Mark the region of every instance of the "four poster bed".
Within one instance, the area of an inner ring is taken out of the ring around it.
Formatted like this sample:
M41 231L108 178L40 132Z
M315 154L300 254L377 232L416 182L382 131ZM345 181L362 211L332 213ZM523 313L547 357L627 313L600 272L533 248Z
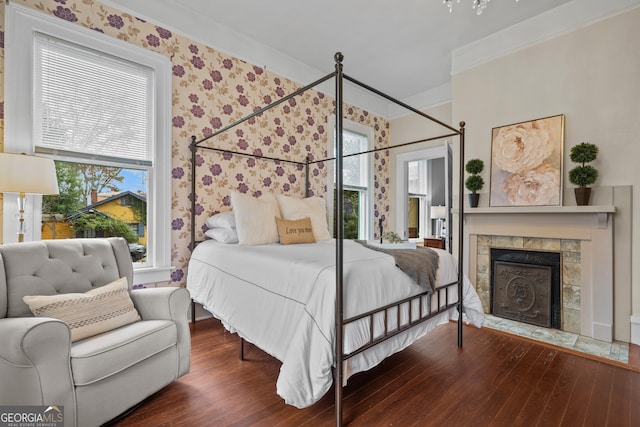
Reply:
M192 137L191 218L191 245L193 251L188 268L187 285L193 299L221 320L226 329L253 343L282 362L277 388L278 394L289 404L299 407L309 406L318 400L335 384L336 425L342 425L343 386L351 375L370 369L392 354L403 349L435 327L458 317L458 346L462 345L462 311L476 326L481 326L484 318L479 298L463 272L461 255L457 260L447 251L429 248L389 249L372 243L344 239L343 225L344 200L343 165L343 80L347 80L446 128L447 134L399 145L404 146L437 139L460 136L460 172L464 172L464 122L458 130L343 74L341 53L336 53L334 72L227 126L199 141ZM309 164L335 160L336 200L336 238L332 239L326 228L326 212L316 196L297 200L288 196L263 195L258 197L231 193L234 215L220 214L216 220L227 223L227 229L236 232L235 221L246 220L247 208L252 214L276 212L270 218L293 215L292 220L304 222L287 223L276 231L296 229L295 238L311 233L310 239L285 245L286 234L280 234L280 243L244 244L256 236L243 234L239 223L237 229L241 244L228 244L226 238L218 235L201 242L196 241L196 152L201 149L292 164L305 171L305 197L309 189ZM330 159L297 161L221 149L203 144L208 140L332 78L335 78L336 156ZM458 243L460 255L463 242L462 221L459 220ZM461 217L464 209L461 175L459 209ZM368 154L398 146L371 149L357 154ZM192 309L192 321L195 322L195 305ZM419 257L418 263L406 259Z

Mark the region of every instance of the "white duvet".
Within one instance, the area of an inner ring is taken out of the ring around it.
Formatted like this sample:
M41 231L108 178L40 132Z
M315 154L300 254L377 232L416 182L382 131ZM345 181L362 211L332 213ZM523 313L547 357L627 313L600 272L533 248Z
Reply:
M333 381L335 321L335 240L329 240L312 244L247 246L231 245L208 241L199 244L193 252L189 265L187 283L192 298L219 319L230 332L235 332L281 361L282 365L277 383L277 393L289 404L301 408L313 404L327 392ZM386 254L368 249L353 241L344 240L344 317L347 318L424 291L395 265L393 258ZM352 374L370 369L388 356L406 347L438 325L457 317L457 310L450 310L363 352L345 361L344 368L345 382ZM363 320L347 326L344 336L344 351L349 352L369 341L369 321ZM480 328L484 320L483 310L475 290L464 277L464 310L469 320ZM439 254L438 285L457 280L455 259L446 251L436 250ZM380 316L375 320L374 335L380 334L384 326L384 320ZM454 286L448 296L449 302L457 302L457 290ZM389 317L390 329L394 329L397 317L394 310ZM408 308L404 306L401 323L408 318ZM414 319L418 313L416 301L413 312ZM430 305L437 304L434 297ZM456 343L442 343L452 346Z

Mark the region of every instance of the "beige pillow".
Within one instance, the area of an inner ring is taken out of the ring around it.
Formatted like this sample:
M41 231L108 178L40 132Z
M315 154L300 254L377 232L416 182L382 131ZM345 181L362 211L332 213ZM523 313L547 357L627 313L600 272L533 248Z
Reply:
M283 245L305 243L315 243L315 240L313 232L312 225L310 218L307 217L299 220L288 220L279 218L275 218L277 226L280 242Z
M315 241L320 241L330 239L331 235L328 228L326 210L326 205L324 199L319 197L312 197L301 199L283 195L278 195L277 198L282 218L292 220L301 219L307 217L311 219Z
M278 233L276 225L275 218L281 216L276 197L270 193L266 193L257 198L247 194L235 191L231 193L231 201L236 223L236 229L240 245L259 245L275 243L278 241Z
M138 321L140 317L129 296L127 278L123 277L109 284L91 290L85 293L73 293L44 296L24 296L23 300L29 307L35 317L52 317L67 323L71 330L71 337L73 342L105 332Z

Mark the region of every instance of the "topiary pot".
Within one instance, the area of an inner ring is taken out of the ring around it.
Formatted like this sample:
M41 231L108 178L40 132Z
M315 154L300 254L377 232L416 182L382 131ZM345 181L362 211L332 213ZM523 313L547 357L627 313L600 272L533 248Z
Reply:
M471 193L468 195L469 206L473 208L477 207L478 206L480 194L478 193L475 194Z
M577 206L585 206L589 205L590 200L591 188L587 187L578 187L574 189L574 192Z

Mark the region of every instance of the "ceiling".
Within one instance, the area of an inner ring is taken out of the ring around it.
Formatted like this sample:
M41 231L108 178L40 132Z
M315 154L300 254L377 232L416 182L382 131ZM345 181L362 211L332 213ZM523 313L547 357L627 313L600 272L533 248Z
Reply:
M481 16L472 9L473 0L454 1L453 13L439 0L148 0L102 0L108 4L207 44L222 51L304 84L334 71L333 55L338 51L344 52L344 73L395 98L403 100L450 84L453 50L537 16L571 1L567 0L493 0ZM572 0L576 2L594 3L590 0Z

